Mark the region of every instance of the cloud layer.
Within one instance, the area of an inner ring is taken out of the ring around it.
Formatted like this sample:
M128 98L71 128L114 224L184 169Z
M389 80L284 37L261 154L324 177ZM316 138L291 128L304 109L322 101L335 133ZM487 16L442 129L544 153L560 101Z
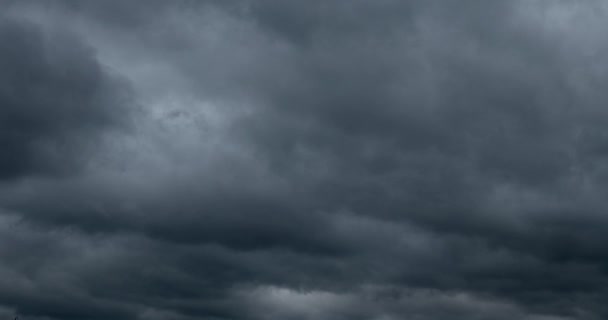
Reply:
M0 317L45 320L84 319L172 319L297 320L320 319L421 320L462 319L591 320L607 318L608 278L607 234L608 140L607 48L603 35L608 7L601 2L529 1L304 1L88 1L24 1L3 3L0 18L0 263Z

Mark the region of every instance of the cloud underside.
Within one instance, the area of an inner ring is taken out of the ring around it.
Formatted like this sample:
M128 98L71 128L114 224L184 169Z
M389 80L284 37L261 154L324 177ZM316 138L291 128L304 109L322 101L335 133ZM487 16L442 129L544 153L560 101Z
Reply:
M591 320L607 318L608 226L608 169L607 48L603 36L608 7L601 2L529 1L297 1L83 1L19 1L0 5L0 289L0 317L44 320L89 319L380 320L407 319L423 320L460 319Z

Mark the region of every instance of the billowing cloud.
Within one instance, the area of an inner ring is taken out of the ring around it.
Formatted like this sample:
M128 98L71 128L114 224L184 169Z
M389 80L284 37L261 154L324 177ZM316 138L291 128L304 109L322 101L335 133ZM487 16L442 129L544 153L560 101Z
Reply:
M0 178L4 180L39 174L64 174L77 170L83 160L86 145L95 143L96 135L107 128L119 125L128 119L127 109L128 89L112 77L95 58L94 49L86 45L75 33L47 30L32 22L4 17L0 23L2 76L0 80L2 84L0 118L2 158L0 162Z
M331 1L94 1L8 2L0 21L0 145L5 152L0 161L0 316L20 315L25 319L233 319L237 320L312 319L475 319L592 320L608 317L606 234L607 142L606 46L603 36L608 8L598 0L576 4L560 1Z

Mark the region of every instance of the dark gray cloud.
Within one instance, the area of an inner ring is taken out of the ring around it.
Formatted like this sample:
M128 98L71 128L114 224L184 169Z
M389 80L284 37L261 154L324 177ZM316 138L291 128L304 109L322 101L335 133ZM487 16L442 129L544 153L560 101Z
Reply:
M95 143L95 135L103 129L123 123L128 119L125 106L128 97L126 89L109 75L94 57L94 49L87 46L74 34L51 30L44 30L34 23L17 19L3 18L0 22L1 61L2 65L0 103L3 107L0 111L1 145L3 154L0 164L0 180L13 179L34 174L63 174L77 170L83 160L85 145Z
M608 10L601 2L519 1L277 1L53 1L43 4L33 1L8 3L0 27L0 81L0 142L6 154L0 161L0 317L17 313L28 319L375 319L470 319L593 320L608 317L607 290L606 147L606 47L602 35Z

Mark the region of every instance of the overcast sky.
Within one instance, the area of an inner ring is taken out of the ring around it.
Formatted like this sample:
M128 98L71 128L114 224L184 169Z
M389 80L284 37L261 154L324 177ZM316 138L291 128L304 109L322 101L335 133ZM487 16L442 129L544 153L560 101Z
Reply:
M0 319L53 320L594 320L608 319L608 3L604 1L518 0L418 0L96 0L0 1Z

